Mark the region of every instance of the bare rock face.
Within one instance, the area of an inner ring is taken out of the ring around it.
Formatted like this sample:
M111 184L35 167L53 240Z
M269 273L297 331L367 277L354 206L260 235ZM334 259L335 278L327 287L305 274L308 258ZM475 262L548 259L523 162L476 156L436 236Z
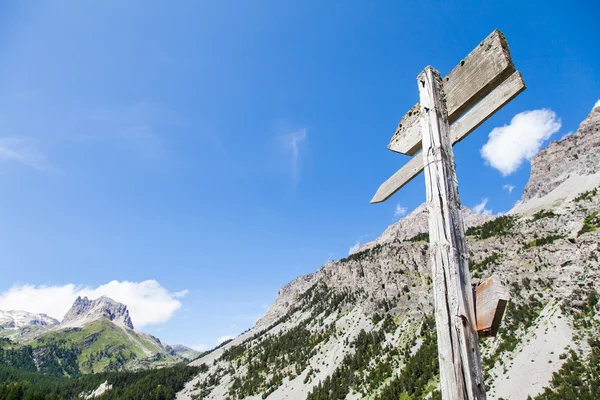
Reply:
M264 329L275 322L289 311L303 293L320 281L325 282L332 288L341 288L350 287L369 293L373 293L374 300L389 300L408 290L408 286L398 273L399 265L416 273L427 273L427 245L422 242L404 246L403 251L398 251L398 245L417 235L428 231L428 212L425 204L421 204L410 214L390 226L374 241L364 244L347 259L327 263L315 273L305 275L295 279L281 288L274 303L258 322L255 328ZM461 210L465 228L481 225L495 217L474 212L464 206ZM417 301L411 304L415 307L426 305ZM427 294L423 293L422 299L428 299ZM392 262L395 257L399 258Z
M531 172L530 179L523 192L523 201L526 202L531 199L545 196L572 176L584 176L596 174L600 169L600 106L593 109L589 115L581 124L577 132L558 141L551 142L549 146L538 153L531 162ZM581 188L582 191L590 188Z
M282 287L279 291L276 299L267 312L256 324L254 328L258 330L266 328L277 321L280 318L296 303L300 295L313 286L316 281L316 274L312 273L297 278Z
M90 300L86 297L78 297L71 308L64 317L61 323L62 327L78 327L97 319L105 318L112 322L129 329L134 329L128 310L126 305L115 301L105 296L103 296L95 300Z
M380 237L373 241L360 246L354 253L361 252L376 246L394 242L395 241L402 241L410 239L414 237L418 234L428 232L428 212L425 202L408 215L397 222L391 225L384 231ZM464 225L466 229L474 226L478 226L494 218L493 216L476 213L467 207L463 206L461 210Z

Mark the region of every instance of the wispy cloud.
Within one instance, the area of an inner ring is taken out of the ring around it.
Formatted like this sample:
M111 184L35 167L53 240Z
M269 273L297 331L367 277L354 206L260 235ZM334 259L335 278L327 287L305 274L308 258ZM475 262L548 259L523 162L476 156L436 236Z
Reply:
M514 116L509 124L501 127L494 128L489 135L488 141L481 149L481 154L488 164L501 172L504 177L516 171L523 161L532 159L539 151L543 142L560 129L561 122L553 111L544 109L530 111L525 111Z
M593 108L594 109L598 107L600 107L600 98L595 104Z
M408 209L406 207L402 207L400 204L396 204L394 215L394 218L397 219L402 217L405 215L406 215Z
M481 200L481 202L473 207L473 211L476 213L486 215L492 215L492 210L490 209L485 208L488 202L488 198L485 198Z
M510 195L512 193L515 188L516 187L510 184L505 184L504 186L503 184L503 189L507 191Z
M300 151L301 143L305 141L307 137L307 133L305 128L295 132L287 134L283 136L283 143L285 148L289 153L291 161L292 178L294 183L297 183L299 179L301 156Z
M141 328L147 325L163 323L170 319L181 306L179 299L185 295L188 291L171 292L154 280L148 280L140 282L115 281L96 287L84 286L72 284L56 286L16 285L0 294L0 310L23 310L36 313L44 313L60 320L71 307L77 296L86 296L92 300L104 295L127 305L136 328Z
M189 346L193 349L202 352L207 350L207 345L205 344L198 344L196 345Z
M0 160L7 162L14 162L22 164L28 167L36 169L40 171L45 171L54 169L53 167L44 154L37 148L35 139L23 137L4 137L0 139Z

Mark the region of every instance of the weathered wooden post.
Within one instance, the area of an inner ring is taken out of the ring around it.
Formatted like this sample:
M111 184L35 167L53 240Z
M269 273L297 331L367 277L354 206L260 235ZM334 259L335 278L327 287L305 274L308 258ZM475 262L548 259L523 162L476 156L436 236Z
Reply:
M442 87L442 79L438 71L428 66L417 78L420 94L422 143L426 190L426 198L429 215L430 261L433 276L435 311L440 369L441 391L444 399L486 399L478 340L471 283L467 261L467 250L459 199L452 147L449 137L449 128L445 98Z
M486 399L479 347L478 325L482 336L495 334L507 298L496 282L476 291L478 300L482 296L481 312L485 314L480 324L477 317L468 264L468 255L460 205L452 145L463 139L492 115L525 89L521 74L515 70L504 35L496 29L443 79L433 67L427 67L417 78L420 100L402 119L388 147L393 151L416 156L380 186L371 203L383 202L425 169L426 198L429 215L430 258L432 271L442 397L446 400Z

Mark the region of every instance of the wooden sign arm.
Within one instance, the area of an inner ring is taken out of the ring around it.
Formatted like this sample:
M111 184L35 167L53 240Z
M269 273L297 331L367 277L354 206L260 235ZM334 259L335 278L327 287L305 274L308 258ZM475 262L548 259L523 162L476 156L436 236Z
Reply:
M516 71L490 94L477 104L450 127L450 137L453 145L462 140L505 105L527 88L523 80L520 72ZM385 201L420 173L423 171L423 157L422 153L418 153L412 158L399 170L381 185L372 199L370 203L379 203Z
M443 81L443 88L446 98L449 124L452 124L468 110L489 94L496 87L505 80L509 78L515 70L505 37L500 31L496 30L485 39L446 76ZM419 122L420 114L420 107L418 103L407 112L400 122L388 146L389 150L409 155L415 155L421 148L421 135Z

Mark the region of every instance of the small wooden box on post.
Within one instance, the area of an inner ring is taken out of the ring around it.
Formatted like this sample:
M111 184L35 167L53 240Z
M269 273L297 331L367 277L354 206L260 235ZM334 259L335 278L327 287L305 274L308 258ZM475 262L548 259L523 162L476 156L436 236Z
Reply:
M432 271L442 399L486 399L479 347L479 336L495 335L508 299L507 292L496 277L472 290L468 263L468 254L460 206L452 145L463 139L492 115L525 89L521 74L515 70L504 35L496 29L443 79L435 69L428 67L417 77L420 100L401 120L388 146L390 150L415 156L379 187L371 202L376 203L384 201L424 170L426 186L426 200L429 213L430 261Z

